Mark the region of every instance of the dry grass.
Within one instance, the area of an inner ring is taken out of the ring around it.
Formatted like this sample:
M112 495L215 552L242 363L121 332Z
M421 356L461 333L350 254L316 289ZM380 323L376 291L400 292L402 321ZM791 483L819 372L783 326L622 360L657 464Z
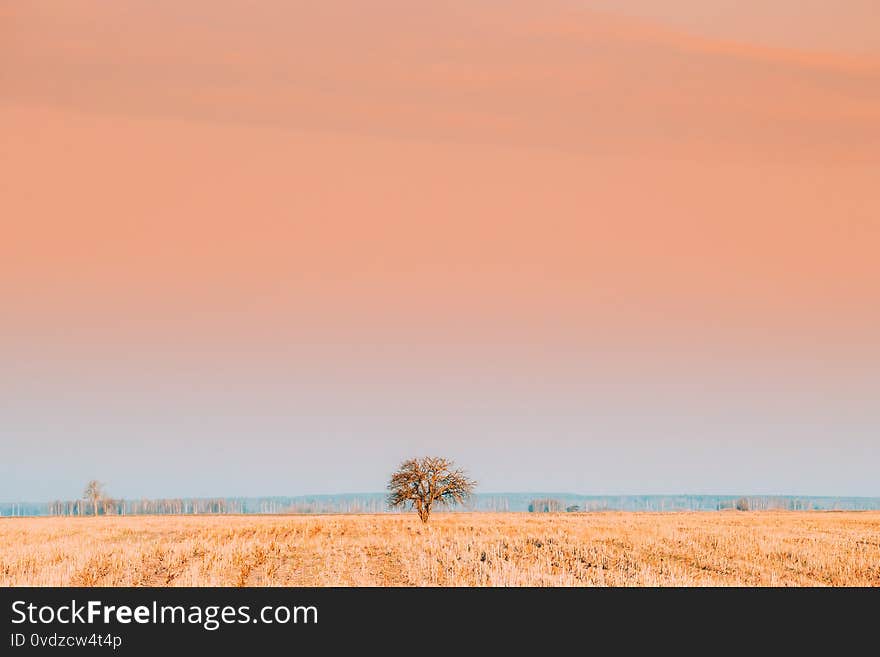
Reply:
M713 585L880 586L880 512L720 512L716 513L439 514L424 527L415 516L383 515L314 516L178 516L0 519L0 586L29 585L141 586L384 585L446 586Z

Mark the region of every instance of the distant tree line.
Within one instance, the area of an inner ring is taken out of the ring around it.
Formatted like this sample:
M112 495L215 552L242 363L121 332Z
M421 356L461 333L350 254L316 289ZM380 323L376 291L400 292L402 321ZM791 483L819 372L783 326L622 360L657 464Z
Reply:
M58 500L48 503L48 515L57 516L114 515L135 515L154 514L158 515L187 514L206 514L243 513L241 502L222 498L208 498L192 499L178 498L127 500L104 497L95 502L87 499L62 501Z
M528 506L528 511L540 513L549 512L558 512L562 510L563 506L561 501L549 498L532 499Z
M399 512L388 508L380 495L305 498L193 498L121 499L105 496L97 501L97 515L186 514L260 514L305 513L310 514ZM691 507L672 503L659 498L645 503L620 504L612 500L584 500L572 503L552 498L540 498L528 499L517 509L510 499L500 496L487 496L471 506L452 506L450 511L473 510L498 512L516 510L534 512L564 512L630 510L660 511L691 510L734 510L749 511L772 510L857 509L880 509L880 499L868 499L844 503L797 498L746 496L715 499L711 507ZM37 504L10 503L0 508L0 515L91 516L95 514L95 502L86 498L74 500L60 500Z
M817 504L814 500L791 497L763 496L742 496L732 500L719 501L716 506L716 510L734 509L738 511L783 510L795 511L823 509L828 507Z
M103 484L95 479L87 483L81 499L69 500L56 500L43 505L28 505L27 511L28 515L74 516L218 514L230 514L327 513L380 513L388 510L381 496L319 496L312 498L200 498L120 499L109 496ZM10 505L10 515L23 515L19 510L23 505Z
M103 497L98 502L96 508L94 501L85 498L76 500L57 500L44 504L28 506L25 514L16 513L17 505L10 505L9 515L91 516L96 515L155 515L196 514L282 514L287 513L310 514L359 513L400 513L402 510L389 510L382 498L310 500L293 500L266 498L198 498L122 499Z
M351 513L397 513L401 511L388 508L385 493L368 493L259 497L228 497L137 499L122 499L109 495L103 486L87 487L79 499L44 502L0 502L0 516L93 516L97 507L97 515L182 514L272 514L295 513L318 514ZM476 493L464 504L452 504L445 508L436 508L436 512L480 511L499 512L531 512L566 511L711 511L740 508L744 510L857 510L880 509L880 497L756 496L712 495L639 495L593 496L558 493L514 493Z
M560 512L564 510L566 512L579 512L582 506L575 504L565 505L561 500L550 498L539 498L530 501L527 508L528 512Z

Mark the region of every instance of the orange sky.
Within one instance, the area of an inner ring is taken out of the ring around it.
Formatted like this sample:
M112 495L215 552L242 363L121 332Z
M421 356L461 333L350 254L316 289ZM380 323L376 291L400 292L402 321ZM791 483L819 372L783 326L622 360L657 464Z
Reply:
M817 1L804 4L797 30L787 31L785 8L677 1L661 16L645 2L480 2L164 2L37 1L0 5L0 295L3 317L0 351L21 377L3 388L20 407L45 380L75 390L100 371L99 386L141 396L153 380L198 370L191 384L247 388L256 376L295 386L321 377L353 396L361 384L399 380L440 396L463 381L508 383L512 370L565 385L589 385L620 372L635 386L665 380L671 366L703 382L763 376L765 367L793 385L872 396L880 363L880 51L865 32L872 6L853 1L847 13ZM509 404L529 403L528 390Z

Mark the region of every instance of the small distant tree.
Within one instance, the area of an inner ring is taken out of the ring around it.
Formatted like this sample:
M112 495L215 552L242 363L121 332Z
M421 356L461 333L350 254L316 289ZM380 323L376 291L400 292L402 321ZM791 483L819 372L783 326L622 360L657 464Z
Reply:
M748 498L744 497L741 497L735 501L735 509L738 511L750 511L750 506Z
M90 480L87 484L84 490L83 497L93 505L94 515L97 516L98 512L99 504L105 496L103 484L97 480Z
M427 523L430 514L434 505L447 505L464 502L472 494L478 482L469 479L464 470L455 467L453 461L440 457L422 457L405 460L392 475L387 487L389 491L387 502L390 508L401 507L415 509L423 523Z

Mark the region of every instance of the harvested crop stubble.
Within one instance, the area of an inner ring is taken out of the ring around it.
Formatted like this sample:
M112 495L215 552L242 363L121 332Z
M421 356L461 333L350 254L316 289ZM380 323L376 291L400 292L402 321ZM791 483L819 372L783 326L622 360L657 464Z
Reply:
M8 518L0 520L0 585L203 586L323 585L462 586L574 586L783 585L880 586L880 512L712 512L708 513L571 513L545 514L439 513L424 526L415 515L179 516L52 518Z

